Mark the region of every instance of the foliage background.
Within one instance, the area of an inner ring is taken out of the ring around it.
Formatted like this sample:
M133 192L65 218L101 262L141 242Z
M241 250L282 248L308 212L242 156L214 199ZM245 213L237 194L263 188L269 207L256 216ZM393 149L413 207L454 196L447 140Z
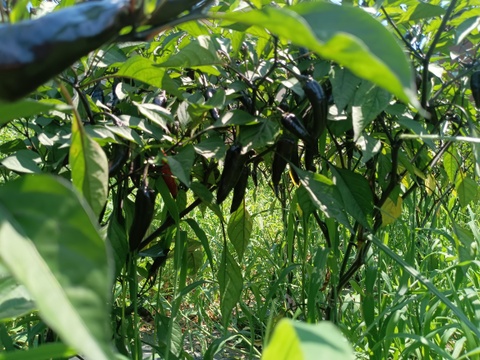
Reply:
M10 43L20 45L19 71L13 71L7 60L0 60L0 94L5 101L15 93L27 95L20 100L0 103L2 185L0 189L0 344L5 351L0 358L66 358L78 352L94 359L141 358L145 344L164 358L220 357L309 358L321 351L332 351L330 321L341 331L358 358L477 358L479 352L478 237L478 151L475 71L478 65L478 4L474 1L417 1L271 2L220 1L199 13L192 2L162 2L133 13L131 4L121 2L114 7L107 1L73 7L63 1L52 14L41 17L46 5L36 3L38 20L21 22L30 16L24 2L2 4L2 19L13 24L0 27L0 38L10 40L0 46L0 54L10 54ZM321 122L323 130L313 139L285 123L285 113L295 114L310 131L309 124ZM9 32L17 26L35 26L49 20L52 27L34 40ZM352 358L352 353L341 336L333 336L339 350L330 358ZM31 61L25 54L38 41L52 44L45 58L38 52ZM304 83L314 80L325 94L312 100ZM59 29L79 23L65 44ZM81 32L83 26L100 35L100 44L85 41L91 34ZM103 21L99 10L108 9L116 20L109 24ZM224 202L218 200L221 187L234 191ZM248 176L246 187L235 186L243 170ZM328 109L328 117L316 111L321 105ZM241 146L241 155L227 155ZM70 61L64 49L74 49ZM287 153L284 140L294 144ZM232 201L240 206L229 212ZM300 322L279 321L286 317Z

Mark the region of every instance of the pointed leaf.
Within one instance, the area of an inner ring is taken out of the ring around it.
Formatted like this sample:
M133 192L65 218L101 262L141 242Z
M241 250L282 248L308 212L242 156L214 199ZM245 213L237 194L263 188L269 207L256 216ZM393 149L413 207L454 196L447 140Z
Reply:
M90 138L86 133L80 120L75 115L72 124L72 141L69 156L69 160L71 168L73 184L77 189L85 198L93 210L96 215L100 214L106 202L108 194L108 160L105 153L99 144Z
M187 145L176 155L167 157L167 161L173 174L183 183L187 186L190 186L191 181L190 176L191 169L193 165L195 157L195 151L192 145Z
M251 217L249 213L244 206L240 206L230 217L227 230L228 236L234 247L237 253L239 259L241 262L246 248L250 240L253 224Z
M222 322L225 327L228 325L232 310L236 305L240 299L243 287L243 280L240 267L235 260L226 247L225 247L222 253L222 258L218 272L218 279L220 287L220 306L222 317Z
M293 166L299 177L302 185L304 186L313 202L316 207L324 213L327 217L335 219L340 223L351 229L347 214L345 210L345 205L343 201L342 196L338 188L331 180L324 176L319 174L316 174L305 171Z
M95 225L95 220L87 205L80 199L68 183L43 175L27 175L0 188L0 259L19 283L23 284L34 299L44 321L61 337L64 342L91 359L108 360L115 358L109 343L111 344L109 308L111 287L113 280L107 249Z
M373 220L372 216L374 207L373 200L373 196L368 181L362 176L352 171L331 166L330 168L334 178L334 182L339 190L346 208L347 212L363 226L367 229L371 229L372 227Z
M14 154L2 160L0 164L8 169L20 173L40 173L41 169L39 168L38 164L41 160L40 156L36 152L29 150L19 150Z
M35 303L30 295L23 285L19 285L9 274L0 274L0 321L13 319L19 317L28 313L35 309Z
M253 148L258 148L263 147L269 144L272 144L279 129L279 126L277 122L265 120L258 124L247 126L241 126L240 132L238 140L243 146L243 152L246 152Z
M376 117L379 114L388 106L391 96L388 92L374 85L367 81L363 81L355 93L352 110L352 117L354 133L354 141L357 141L362 134L362 132Z
M116 75L130 78L141 81L145 83L153 86L159 88L163 88L163 84L165 72L165 69L159 68L155 62L146 58L139 56L133 56L128 59L120 68Z

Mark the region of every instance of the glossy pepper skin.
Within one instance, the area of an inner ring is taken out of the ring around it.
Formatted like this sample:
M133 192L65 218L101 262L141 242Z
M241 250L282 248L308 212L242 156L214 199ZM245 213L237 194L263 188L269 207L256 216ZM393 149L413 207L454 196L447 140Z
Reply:
M243 168L239 178L233 190L233 195L232 202L230 210L230 214L234 212L238 209L242 202L244 198L246 192L250 170L248 165L245 165Z
M123 166L126 162L128 158L129 153L129 149L127 146L119 144L113 144L112 154L112 158L109 162L109 177L113 177L117 175Z
M322 134L326 130L328 110L328 99L325 92L320 84L309 76L303 83L303 90L312 107L313 117L308 117L305 125L308 132L313 139L317 140Z
M286 113L282 115L281 122L284 128L286 129L294 135L304 141L308 143L312 142L312 136L311 136L301 120L293 113Z
M240 175L248 158L248 154L242 154L242 147L238 144L234 144L227 150L224 162L224 168L222 173L218 184L217 195L217 204L221 204L226 198L230 192L234 188L240 177Z
M470 80L470 85L475 104L476 109L480 109L480 71L476 71L471 75Z
M135 205L135 211L133 221L129 233L129 239L130 251L140 250L138 248L150 225L153 218L155 205L156 192L148 187L143 181L137 191Z
M277 142L273 160L272 165L272 183L274 187L275 194L278 195L278 186L280 182L282 174L284 171L289 160L291 160L293 153L296 147L296 143L291 137L283 135Z
M168 188L171 194L174 199L177 197L178 193L178 187L176 182L171 171L170 167L168 163L164 162L161 168L161 171L162 177Z

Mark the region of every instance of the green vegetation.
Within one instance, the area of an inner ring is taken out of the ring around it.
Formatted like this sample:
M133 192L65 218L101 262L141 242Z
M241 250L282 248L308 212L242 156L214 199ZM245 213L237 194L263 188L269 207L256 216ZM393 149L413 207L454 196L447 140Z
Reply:
M0 359L67 359L77 354L90 359L141 359L149 352L164 359L225 358L302 359L365 359L480 359L480 308L478 182L480 172L477 107L480 97L478 62L479 27L476 4L468 1L275 1L207 1L173 0L146 2L103 0L78 4L64 0L55 8L38 1L30 14L24 1L0 3L0 143Z

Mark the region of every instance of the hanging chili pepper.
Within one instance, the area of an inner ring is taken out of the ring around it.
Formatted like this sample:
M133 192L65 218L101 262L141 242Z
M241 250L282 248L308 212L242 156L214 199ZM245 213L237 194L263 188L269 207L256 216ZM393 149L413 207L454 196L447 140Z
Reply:
M166 160L162 160L162 164L160 172L161 172L162 177L168 188L173 198L176 198L178 193L178 186L174 178L169 165Z
M230 210L230 214L236 211L242 202L244 198L246 192L250 170L248 165L245 165L243 168L239 178L233 190L233 195L232 202Z
M306 122L305 125L308 132L313 139L317 140L326 129L328 112L328 99L321 85L311 77L308 77L303 83L303 90L312 107L313 116L305 118Z
M298 118L295 114L291 113L286 113L282 115L281 122L284 128L299 138L307 143L311 142L312 138L302 122Z
M476 71L474 72L473 72L470 78L470 85L476 109L480 109L480 71Z
M135 205L135 209L133 221L129 233L129 237L130 251L134 251L137 250L150 225L153 218L155 205L156 193L155 191L151 189L142 180L141 186L137 190Z
M291 137L283 135L279 139L276 144L276 147L272 164L272 181L274 188L275 193L278 197L278 186L280 182L282 174L284 171L288 162L291 158L296 145L295 141Z
M226 198L230 192L235 186L239 179L241 173L249 155L241 153L242 149L241 145L237 144L234 144L227 150L224 162L224 168L221 175L218 185L217 194L217 204L221 204Z
M113 144L112 147L112 158L109 162L109 177L113 177L117 175L120 170L126 162L128 158L129 150L130 149L126 146L121 144Z

